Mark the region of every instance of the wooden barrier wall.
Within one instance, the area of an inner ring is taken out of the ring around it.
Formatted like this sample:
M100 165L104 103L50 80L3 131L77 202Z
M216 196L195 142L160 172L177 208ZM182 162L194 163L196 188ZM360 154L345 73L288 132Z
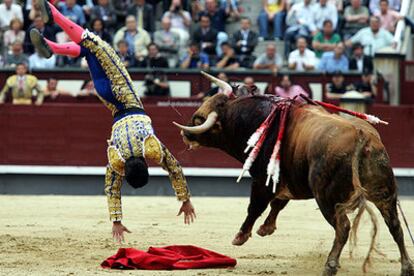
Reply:
M50 104L46 103L42 106L14 106L10 104L0 105L0 164L37 165L102 166L106 164L106 142L110 134L112 119L109 112L100 104L88 103L80 104L70 103L62 104L58 103ZM154 127L158 136L181 162L185 167L215 167L219 168L236 167L242 167L239 163L218 150L208 149L201 149L195 152L186 151L178 130L170 124L173 120L183 123L188 121L196 107L176 107L182 117L170 106L158 106L154 104L149 104L145 106L147 113L152 117ZM379 130L390 155L393 167L414 167L414 119L414 106L391 107L386 105L373 105L368 112L377 115L390 122L390 126L379 126Z

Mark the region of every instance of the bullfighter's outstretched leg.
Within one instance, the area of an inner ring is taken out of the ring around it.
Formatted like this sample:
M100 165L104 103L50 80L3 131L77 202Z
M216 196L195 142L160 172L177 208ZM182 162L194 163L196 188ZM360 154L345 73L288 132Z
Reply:
M246 218L239 231L232 242L233 245L239 246L244 244L251 236L251 232L254 224L257 219L266 209L269 203L274 196L269 189L265 184L265 179L260 181L253 181L250 198L250 203L248 207L248 214Z
M80 26L73 22L62 14L51 4L46 1L38 1L38 4L41 11L42 18L45 23L52 23L54 22L62 28L65 33L69 36L72 41L78 44L82 41L82 36L85 30Z
M271 209L268 216L265 221L263 225L261 225L257 232L257 234L264 237L265 236L273 234L273 233L276 229L276 220L279 213L287 204L290 201L288 200L273 199L270 204L271 205Z

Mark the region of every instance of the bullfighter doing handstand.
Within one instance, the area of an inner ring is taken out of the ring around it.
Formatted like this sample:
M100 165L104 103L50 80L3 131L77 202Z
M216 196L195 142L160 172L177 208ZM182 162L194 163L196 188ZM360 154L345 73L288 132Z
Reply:
M43 21L49 24L56 22L69 36L73 42L62 44L57 44L44 38L37 29L32 29L30 33L31 41L42 56L48 58L55 54L73 57L85 57L99 97L102 101L112 112L114 119L111 138L108 142L108 162L105 180L105 192L107 196L110 219L113 223L112 234L117 241L121 242L124 237L124 232L130 232L121 222L122 217L121 200L121 186L124 175L129 184L135 188L144 186L148 181L148 168L145 159L151 159L159 164L168 171L171 183L178 199L183 202L178 215L184 212L184 222L189 223L194 220L195 214L194 209L190 201L190 196L186 181L179 163L164 145L158 139L155 135L152 127L150 118L146 115L136 89L133 85L131 78L120 59L112 48L98 36L84 29L63 16L54 6L46 1L42 0L39 4Z

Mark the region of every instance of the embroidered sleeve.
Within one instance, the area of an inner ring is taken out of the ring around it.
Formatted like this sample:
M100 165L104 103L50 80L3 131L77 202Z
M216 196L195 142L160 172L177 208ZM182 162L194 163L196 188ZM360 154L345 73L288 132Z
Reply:
M4 102L6 98L6 94L9 90L9 81L7 80L3 88L0 93L0 103L4 103Z
M107 167L105 181L105 194L107 195L107 199L110 218L111 221L121 221L122 219L121 193L121 189L123 177L117 173L108 165Z
M164 145L162 145L163 151L163 159L161 165L164 170L168 171L169 175L169 178L178 200L181 201L185 201L190 198L190 194L187 185L186 180L181 167L179 163L175 158Z
M36 104L42 104L44 100L44 92L43 90L38 83L36 79L36 84L34 88L37 92L37 97Z

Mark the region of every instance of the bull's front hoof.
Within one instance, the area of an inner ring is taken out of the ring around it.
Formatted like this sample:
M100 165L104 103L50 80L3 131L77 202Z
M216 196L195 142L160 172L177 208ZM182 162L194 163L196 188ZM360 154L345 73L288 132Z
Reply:
M257 233L258 235L263 237L269 235L273 234L276 229L277 228L273 225L268 225L265 224L261 225L257 231Z
M334 261L330 261L325 264L325 269L322 275L325 276L333 276L337 274L338 269L339 265Z
M238 232L232 242L232 245L239 246L243 245L251 236L251 233L244 233L240 231L241 232Z

